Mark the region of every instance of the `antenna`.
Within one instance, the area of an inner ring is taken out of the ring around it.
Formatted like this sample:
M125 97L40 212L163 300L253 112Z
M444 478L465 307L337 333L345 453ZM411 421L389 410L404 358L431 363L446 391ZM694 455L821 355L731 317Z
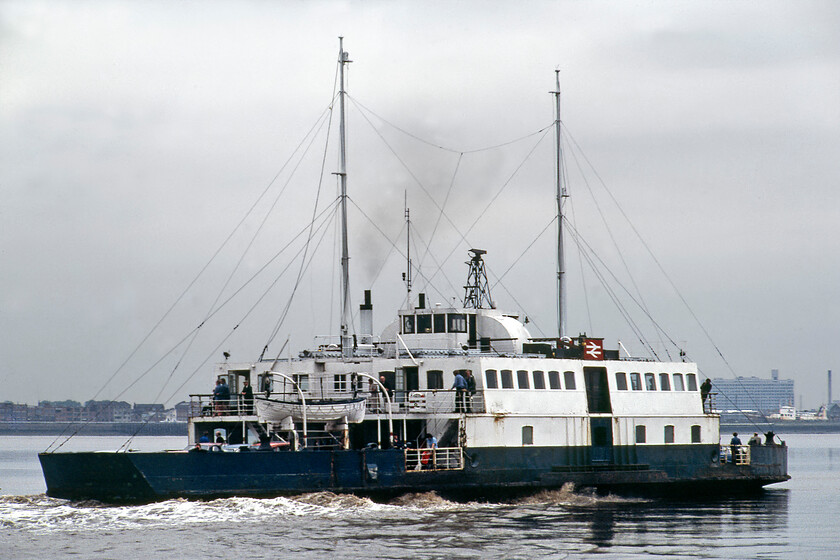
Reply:
M563 223L564 217L563 210L564 198L568 197L563 181L563 171L561 137L561 97L559 81L560 69L555 69L556 89L552 93L555 97L556 110L555 126L556 148L556 170L557 226L557 306L558 335L562 338L566 333L566 289L563 230Z
M403 274L403 279L406 285L407 295L407 304L410 305L411 301L412 275L410 251L410 229L411 225L410 216L410 210L407 205L407 190L405 193L404 211L404 215L406 222L406 270Z
M478 309L483 308L484 302L490 309L495 307L492 301L490 294L489 286L482 257L487 251L480 249L470 249L469 251L472 255L471 260L467 263L470 267L469 270L463 305L466 308L473 308Z

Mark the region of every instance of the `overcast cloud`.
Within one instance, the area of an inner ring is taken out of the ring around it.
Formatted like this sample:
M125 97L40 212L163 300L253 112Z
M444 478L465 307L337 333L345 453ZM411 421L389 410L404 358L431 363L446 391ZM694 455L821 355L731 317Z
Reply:
M0 401L90 400L116 371L228 236L331 102L340 34L349 53L349 186L352 199L389 239L351 205L351 289L356 309L363 289L374 288L375 329L385 328L402 301L403 200L407 191L418 239L429 239L439 215L424 190L441 206L453 186L431 248L438 261L455 251L426 290L434 303L462 296L467 245L454 232L450 219L463 234L498 190L502 193L467 236L469 244L488 250L487 265L498 278L537 240L493 292L499 307L529 315L534 336L555 334L552 231L537 238L553 217L552 138L533 136L506 149L460 155L415 142L369 116L402 159L397 161L365 121L357 103L421 138L458 152L499 144L541 130L553 120L554 69L560 67L564 123L737 375L768 377L772 367L793 380L807 408L826 401L826 369L840 369L840 259L837 252L840 212L840 13L837 2L693 2L131 2L0 2ZM174 402L212 387L210 367L226 349L242 362L257 358L284 307L299 266L295 263L237 330L232 330L292 257L285 253L205 326L185 354L186 344L152 365L201 322L288 177L288 167L219 258L98 398ZM269 349L275 354L288 337L295 352L312 344L313 335L337 333L335 228L330 224L287 318ZM223 301L310 221L325 137L322 130L224 294ZM731 377L716 350L638 244L622 251L655 319L709 377ZM593 278L581 273L576 249L570 249L570 331L604 336L610 348L619 339L636 354L644 350ZM584 180L570 151L566 154L575 224L605 260L614 252L589 191L607 199L591 171ZM334 200L336 161L332 150L326 160L320 210ZM630 230L610 216L620 241L630 241ZM432 276L435 262L427 255L422 272ZM535 152L519 172L513 173L536 143Z

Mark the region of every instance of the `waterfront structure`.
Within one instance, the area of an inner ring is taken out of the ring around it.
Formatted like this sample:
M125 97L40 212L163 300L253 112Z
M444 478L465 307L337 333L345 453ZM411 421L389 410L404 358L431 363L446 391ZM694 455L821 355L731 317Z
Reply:
M776 374L771 380L757 377L738 377L733 379L717 378L712 378L713 391L717 393L714 406L720 411L734 410L745 411L749 410L758 411L766 414L773 413L778 413L782 406L794 406L794 381L787 379L778 379Z

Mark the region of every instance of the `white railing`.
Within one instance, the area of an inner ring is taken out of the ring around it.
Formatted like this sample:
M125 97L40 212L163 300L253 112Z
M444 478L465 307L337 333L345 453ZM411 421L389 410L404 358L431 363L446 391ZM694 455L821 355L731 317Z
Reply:
M733 463L736 465L751 465L751 446L747 445L734 446L729 445L721 445L720 462L723 463Z
M463 450L459 447L448 447L446 448L409 448L404 450L405 456L405 468L407 472L435 471L444 470L460 470L464 468L463 459Z
M404 413L439 414L477 413L484 412L484 398L481 390L473 395L464 395L462 403L457 402L458 396L455 390L442 390L408 391L395 391L391 403L391 413L400 414ZM385 405L381 396L370 392L367 403L367 413L382 413L387 412Z

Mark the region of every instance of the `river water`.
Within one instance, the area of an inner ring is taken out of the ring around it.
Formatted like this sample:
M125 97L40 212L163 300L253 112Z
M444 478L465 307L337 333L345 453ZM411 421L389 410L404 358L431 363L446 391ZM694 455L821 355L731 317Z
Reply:
M48 499L36 455L55 438L0 436L0 557L7 559L55 558L140 559L222 558L369 559L429 559L650 558L793 559L813 557L837 558L840 552L840 434L782 435L790 447L789 466L792 481L768 487L760 496L682 501L595 496L570 489L541 493L514 503L452 503L431 494L408 495L385 505L347 495L311 494L295 498L258 499L238 498L199 502L176 500L141 506L108 506ZM73 439L62 450L117 449L125 438L87 437ZM149 437L135 439L131 448L146 450L183 447L183 438Z

